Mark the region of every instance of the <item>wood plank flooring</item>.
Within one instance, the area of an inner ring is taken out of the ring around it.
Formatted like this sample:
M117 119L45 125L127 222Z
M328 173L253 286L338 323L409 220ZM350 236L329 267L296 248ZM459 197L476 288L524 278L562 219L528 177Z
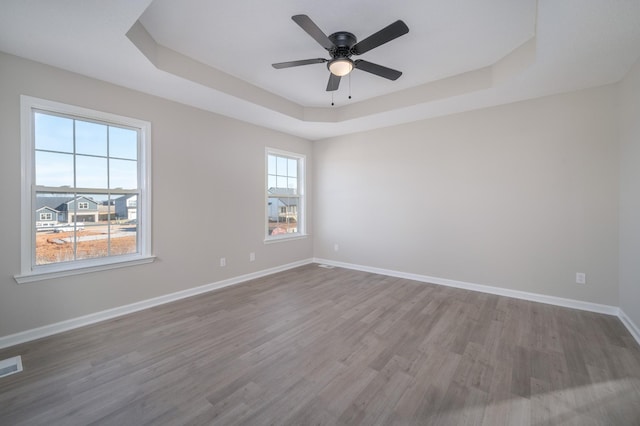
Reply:
M331 270L309 265L0 351L0 359L22 354L24 372L0 379L0 425L211 425L594 425L640 425L640 347L615 317L338 268Z

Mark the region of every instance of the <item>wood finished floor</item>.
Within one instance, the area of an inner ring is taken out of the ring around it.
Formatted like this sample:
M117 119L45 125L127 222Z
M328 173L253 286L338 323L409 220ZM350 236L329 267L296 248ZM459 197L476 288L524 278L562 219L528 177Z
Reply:
M233 425L376 425L640 425L640 347L615 317L337 268L329 270L310 265L0 351L0 359L22 354L25 371L0 380L0 425L74 425L97 424L120 425Z

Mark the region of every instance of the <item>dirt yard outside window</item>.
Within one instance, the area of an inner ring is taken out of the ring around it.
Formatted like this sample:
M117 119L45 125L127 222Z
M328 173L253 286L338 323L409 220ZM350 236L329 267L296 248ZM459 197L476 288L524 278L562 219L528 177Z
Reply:
M137 229L135 225L110 225L103 224L95 226L86 226L82 229L77 231L75 241L73 232L66 232L42 231L36 233L36 264L39 265L93 258L97 258L125 254L136 253L137 249L136 239Z

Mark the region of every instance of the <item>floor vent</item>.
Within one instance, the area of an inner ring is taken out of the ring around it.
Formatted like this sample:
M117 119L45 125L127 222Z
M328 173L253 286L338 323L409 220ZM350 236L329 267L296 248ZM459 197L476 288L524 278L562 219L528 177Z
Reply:
M23 371L21 357L19 356L14 357L3 360L0 361L0 378L8 376L12 374L17 373Z
M317 265L322 268L329 269L334 269L334 266L332 265L322 264Z

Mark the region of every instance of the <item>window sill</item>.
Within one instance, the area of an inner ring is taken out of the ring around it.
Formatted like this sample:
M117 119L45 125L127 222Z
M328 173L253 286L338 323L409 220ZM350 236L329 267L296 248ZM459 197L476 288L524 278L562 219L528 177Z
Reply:
M76 275L119 268L151 263L155 261L155 256L145 256L124 260L119 260L108 263L102 263L95 265L90 265L65 269L51 269L44 271L33 271L23 274L14 276L14 278L18 284L33 282L50 279Z
M282 235L284 236L273 237L269 237L264 240L265 245L266 244L276 243L295 240L306 239L308 236L308 234L295 234L297 235L290 236Z

